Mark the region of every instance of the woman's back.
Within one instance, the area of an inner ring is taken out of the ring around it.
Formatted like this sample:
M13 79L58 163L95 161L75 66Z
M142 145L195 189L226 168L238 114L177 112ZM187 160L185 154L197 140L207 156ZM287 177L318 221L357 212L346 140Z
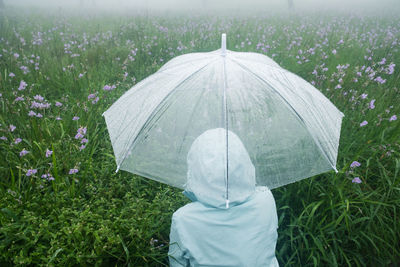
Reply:
M275 256L275 248L277 237L277 219L275 202L270 190L264 187L262 190L258 190L243 203L233 206L228 209L223 209L205 205L198 201L186 205L175 212L172 220L170 252L170 266L177 266L279 266Z
M277 239L277 216L275 202L271 191L265 187L256 188L255 169L245 147L236 134L221 128L205 131L193 143L187 155L188 175L184 193L194 202L177 210L173 215L170 236L170 248L169 253L171 266L247 266L251 267L264 266L278 266L275 256L275 247ZM226 139L230 139L227 146Z

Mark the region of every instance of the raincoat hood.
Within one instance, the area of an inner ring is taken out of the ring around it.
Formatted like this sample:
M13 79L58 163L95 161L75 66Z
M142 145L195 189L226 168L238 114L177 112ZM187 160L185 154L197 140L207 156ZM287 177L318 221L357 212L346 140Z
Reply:
M197 200L206 205L225 209L227 196L231 207L237 205L247 200L255 191L255 168L243 144L237 135L228 130L228 185L226 178L227 161L226 158L226 130L222 128L217 128L206 131L195 139L189 150L187 157L187 167L188 165L187 178L184 194L193 201Z

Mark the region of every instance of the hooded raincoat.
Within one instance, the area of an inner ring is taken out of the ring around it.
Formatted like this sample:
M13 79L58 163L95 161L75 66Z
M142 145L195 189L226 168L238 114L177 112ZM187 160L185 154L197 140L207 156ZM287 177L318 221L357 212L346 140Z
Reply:
M184 193L192 202L179 209L173 214L171 227L170 238L169 256L170 266L247 266L251 267L264 266L279 266L275 256L278 222L275 202L271 191L266 187L255 187L255 169L245 148L237 135L228 130L228 155L229 161L228 172L228 191L226 177L226 129L216 128L205 132L194 141L187 155L188 175ZM229 208L226 208L227 193L230 203Z

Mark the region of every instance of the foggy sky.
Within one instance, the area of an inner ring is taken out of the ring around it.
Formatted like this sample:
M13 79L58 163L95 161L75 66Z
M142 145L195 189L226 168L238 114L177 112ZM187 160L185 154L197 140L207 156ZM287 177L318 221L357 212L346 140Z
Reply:
M128 9L136 10L159 11L175 11L183 10L204 12L211 11L236 10L239 11L253 10L271 12L288 10L288 0L4 0L6 6L17 6L49 8L74 8L92 10L126 11ZM294 6L294 11L314 11L323 10L358 12L373 11L377 13L388 11L400 10L400 0L293 0Z

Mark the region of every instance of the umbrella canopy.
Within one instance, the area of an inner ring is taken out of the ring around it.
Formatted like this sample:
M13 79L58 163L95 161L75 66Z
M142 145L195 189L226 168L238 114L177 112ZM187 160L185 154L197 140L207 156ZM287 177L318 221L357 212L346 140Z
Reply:
M223 34L221 49L205 53L192 53L179 56L169 61L155 73L134 86L118 99L104 114L115 156L118 169L124 170L183 189L187 178L187 154L194 140L205 131L214 128L223 128L236 134L243 143L255 167L257 185L266 185L271 189L331 170L336 170L336 163L341 125L343 115L320 91L298 76L282 68L270 58L261 54L226 50L225 34ZM229 161L229 150L227 149L227 161ZM226 144L230 143L227 134Z

